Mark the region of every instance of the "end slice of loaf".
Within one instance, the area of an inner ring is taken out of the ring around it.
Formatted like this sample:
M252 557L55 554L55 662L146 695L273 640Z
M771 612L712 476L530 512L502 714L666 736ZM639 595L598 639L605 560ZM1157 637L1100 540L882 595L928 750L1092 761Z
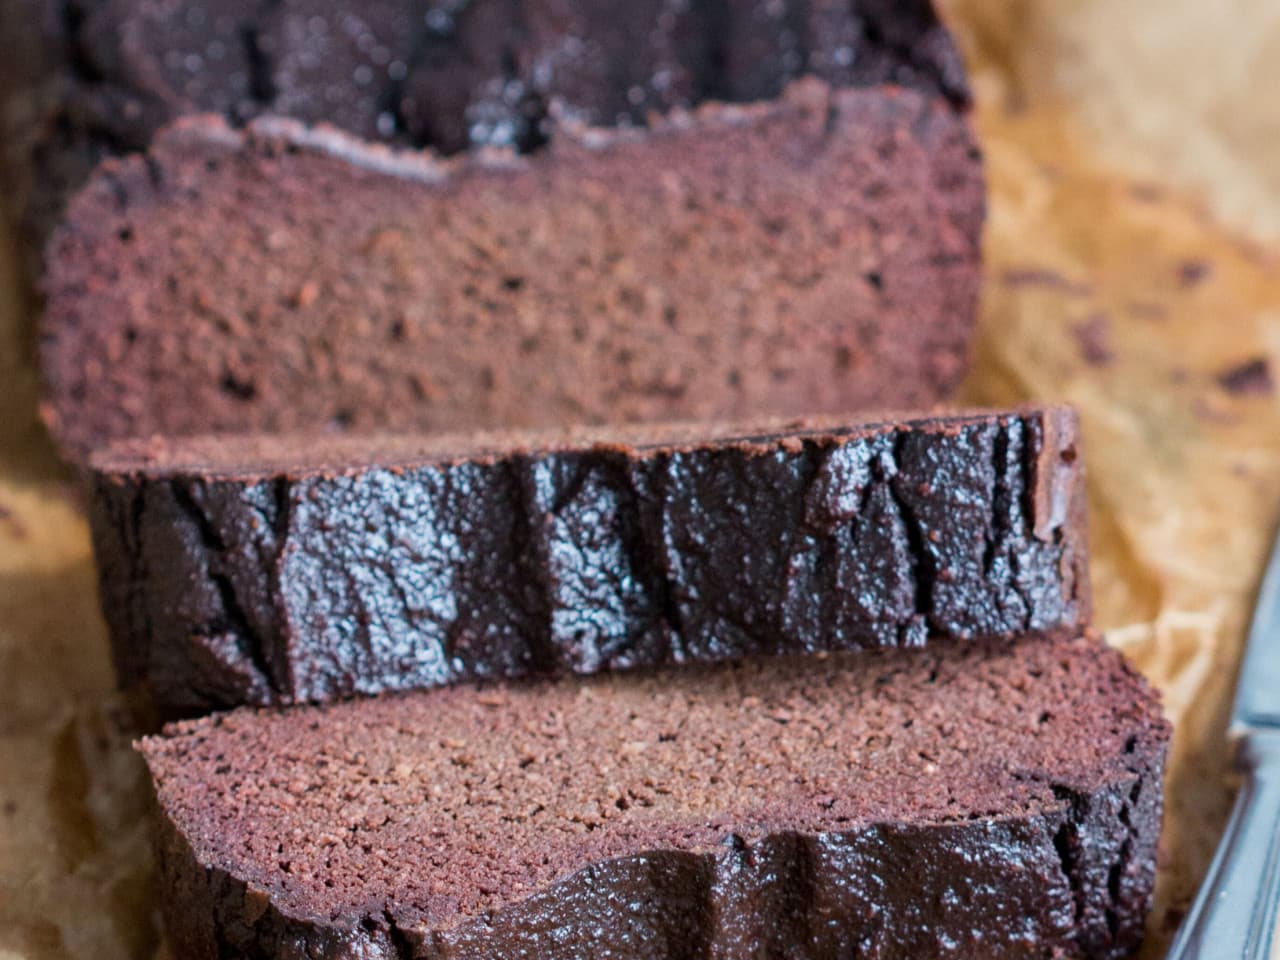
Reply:
M175 952L184 958L446 958L538 957L544 960L735 957L1120 957L1138 945L1151 896L1168 730L1151 691L1120 657L1091 638L1027 636L1018 642L821 657L778 658L568 681L470 686L279 711L240 711L180 724L141 745L159 795L164 911Z
M227 706L315 701L480 678L716 660L742 655L945 643L1086 624L1089 610L1083 474L1075 414L1064 407L848 421L824 420L731 426L681 425L523 434L389 438L279 437L159 440L121 444L95 458L92 523L103 601L122 681L144 691L165 716L186 715Z

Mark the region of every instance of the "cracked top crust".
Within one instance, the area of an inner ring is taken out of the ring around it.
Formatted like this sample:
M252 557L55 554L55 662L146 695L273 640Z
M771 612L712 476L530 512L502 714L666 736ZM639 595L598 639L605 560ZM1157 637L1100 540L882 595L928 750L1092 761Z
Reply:
M1051 407L852 424L824 421L770 433L773 425L637 428L612 435L603 431L404 440L281 438L159 441L121 446L96 462L92 523L104 603L123 680L146 689L165 714L185 714L244 703L288 703L441 684L468 678L613 669L744 655L956 642L977 637L1082 626L1089 613L1082 473L1075 416L1066 408Z
M59 17L43 16L44 46L65 63L66 115L89 134L123 150L144 148L155 130L182 113L215 112L238 124L271 113L310 123L326 122L357 136L451 153L470 146L493 145L534 149L550 137L556 119L597 126L644 125L649 114L709 101L742 102L775 97L790 80L812 74L839 86L906 85L948 98L958 107L968 106L969 95L958 53L928 0L710 0L632 0L623 4L588 0L374 0L339 8L323 0L203 0L191 4L164 0L69 0Z
M732 957L752 943L807 945L805 956L841 956L860 942L863 956L1115 956L1135 945L1150 890L1167 727L1146 684L1096 640L1029 636L1014 644L991 643L927 651L748 660L737 664L563 682L489 685L275 712L240 712L178 725L142 743L166 823L165 865L170 929L191 957L214 956L214 945L256 958L291 942L326 956L427 957L515 956L536 941L540 957L704 956L689 944ZM681 943L691 952L665 954L654 945Z

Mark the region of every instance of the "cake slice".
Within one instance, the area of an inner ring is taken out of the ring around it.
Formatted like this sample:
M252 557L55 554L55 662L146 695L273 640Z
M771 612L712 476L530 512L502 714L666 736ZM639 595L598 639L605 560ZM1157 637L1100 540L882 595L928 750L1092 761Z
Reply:
M95 457L91 514L104 605L122 681L143 690L164 715L188 714L240 704L283 704L442 684L462 679L714 660L748 654L919 645L1085 624L1088 614L1083 485L1075 414L1064 407L857 422L833 421L729 427L689 425L534 434L393 438L239 437L122 443Z
M1152 692L1118 655L1093 639L1029 636L1019 641L864 654L785 658L558 681L469 686L278 711L240 711L182 723L141 743L159 798L163 909L175 955L187 958L567 958L941 957L1112 958L1136 948L1151 899L1167 731Z
M116 438L220 432L285 432L299 429L437 431L815 414L931 405L953 388L966 367L979 275L984 183L967 122L946 100L908 88L838 89L810 77L771 102L667 115L643 131L566 126L547 147L527 157L489 153L446 161L369 146L338 134L265 119L240 132L211 117L180 123L142 155L104 164L74 202L50 249L40 353L46 384L45 420L71 458Z

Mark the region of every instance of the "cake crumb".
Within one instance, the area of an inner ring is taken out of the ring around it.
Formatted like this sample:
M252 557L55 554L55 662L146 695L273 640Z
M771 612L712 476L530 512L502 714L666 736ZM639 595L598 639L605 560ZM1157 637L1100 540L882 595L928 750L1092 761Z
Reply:
M1210 277L1213 271L1213 266L1211 262L1201 259L1190 259L1185 261L1179 266L1178 273L1179 281L1183 287L1193 287L1199 285Z
M1217 382L1229 394L1239 397L1261 397L1271 395L1274 391L1274 381L1271 373L1269 361L1266 357L1257 357L1226 368L1217 375Z
M1090 284L1071 280L1053 269L1031 266L1006 270L1001 277L1005 285L1014 288L1039 286L1058 291L1071 296L1088 296L1094 291Z
M1110 319L1105 313L1096 313L1086 320L1074 325L1072 331L1076 338L1081 356L1086 363L1092 366L1105 366L1114 362L1114 353L1110 344Z

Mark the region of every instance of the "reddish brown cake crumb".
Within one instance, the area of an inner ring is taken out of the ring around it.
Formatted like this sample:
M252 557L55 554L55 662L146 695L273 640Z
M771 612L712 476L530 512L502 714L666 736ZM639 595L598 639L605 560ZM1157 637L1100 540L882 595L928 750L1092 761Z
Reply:
M1221 372L1217 378L1219 384L1226 392L1238 396L1269 396L1274 390L1274 380L1271 373L1269 360L1265 357L1258 357L1230 367Z
M1073 326L1072 331L1075 335L1082 357L1086 363L1095 366L1105 366L1111 364L1115 358L1111 343L1111 321L1106 313L1098 313Z
M1212 277L1214 266L1211 261L1202 259L1190 259L1182 262L1178 268L1178 276L1180 284L1185 287L1195 287L1207 281Z
M655 122L647 131L564 130L547 148L527 158L438 160L386 151L275 120L239 133L210 118L179 124L144 155L105 164L75 200L52 244L41 343L49 425L72 457L118 437L307 429L469 430L588 423L844 413L855 409L926 406L948 393L965 369L977 288L984 185L968 123L946 101L907 89L835 89L810 78L767 105L708 107Z
M850 656L782 658L563 682L463 687L286 711L240 712L182 724L141 743L160 798L163 907L175 952L188 960L221 957L483 958L822 957L1120 957L1137 947L1151 898L1167 729L1152 693L1116 654L1092 640L1031 637L1020 642Z

